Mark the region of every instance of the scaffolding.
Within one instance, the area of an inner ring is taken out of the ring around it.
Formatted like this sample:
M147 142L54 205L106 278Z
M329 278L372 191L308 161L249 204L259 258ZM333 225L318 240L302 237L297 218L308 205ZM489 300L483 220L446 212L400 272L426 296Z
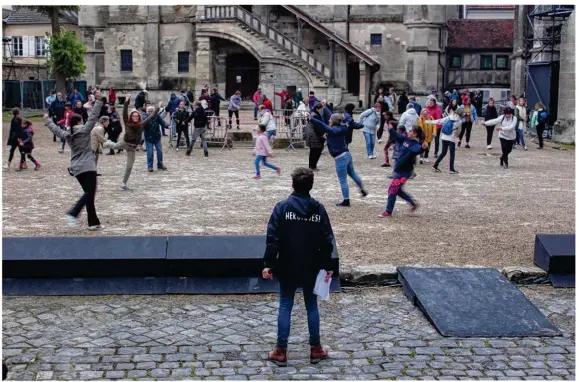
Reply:
M574 5L537 5L527 15L528 20L532 33L530 37L526 39L527 43L529 63L535 62L537 57L542 53L550 52L549 56L549 60L539 60L542 62L553 62L559 60L555 56L555 47L561 43L561 33L562 25L574 10ZM540 30L537 21L542 24Z

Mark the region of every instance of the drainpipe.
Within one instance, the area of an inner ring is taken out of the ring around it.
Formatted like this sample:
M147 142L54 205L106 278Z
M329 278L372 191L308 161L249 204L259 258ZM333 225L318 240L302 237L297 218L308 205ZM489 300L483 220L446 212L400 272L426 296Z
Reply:
M347 43L350 43L350 19L349 21L350 16L350 12L351 6L349 5L347 5L346 25L346 39Z

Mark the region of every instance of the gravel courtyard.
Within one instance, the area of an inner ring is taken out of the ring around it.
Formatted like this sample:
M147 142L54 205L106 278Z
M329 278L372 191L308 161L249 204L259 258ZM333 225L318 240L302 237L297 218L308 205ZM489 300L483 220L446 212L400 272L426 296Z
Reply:
M434 174L428 164L417 166L417 176L405 188L421 205L415 215L408 213L408 206L398 201L392 219L379 219L378 214L384 210L389 169L381 168L383 145L377 145L377 160L366 160L362 134L356 131L351 149L355 166L371 195L364 199L351 187L352 208L340 209L333 205L342 199L333 160L327 153L322 156L312 195L326 205L336 236L342 263L350 264L414 264L504 266L531 266L535 233L575 233L575 152L547 148L540 152L534 143L529 143L529 151L515 150L510 161L511 168L504 170L498 166L499 141L495 134L494 149L485 150L485 129L474 125L472 149L458 149L456 165L460 175L448 174L448 158L440 165L444 173ZM106 229L95 235L234 235L265 234L266 225L274 204L291 193L291 172L295 167L307 165L308 150L289 151L277 150L273 162L282 166L281 178L268 168L262 171L263 180L253 181L253 159L248 148L227 150L211 149L209 158L204 158L198 146L190 157L186 157L184 151L176 152L164 141L164 160L168 172L146 172L146 154L139 151L129 184L133 191L125 192L119 189L126 159L125 154L101 157L97 212ZM88 235L84 213L81 228L73 231L67 227L64 215L81 194L80 185L66 173L70 154L68 146L64 154L57 153L58 144L52 142L52 135L39 122L35 124L35 157L43 164L39 172L30 169L19 174L13 170L3 172L3 229L6 236ZM9 124L4 120L3 139L7 139ZM6 160L6 147L1 157Z

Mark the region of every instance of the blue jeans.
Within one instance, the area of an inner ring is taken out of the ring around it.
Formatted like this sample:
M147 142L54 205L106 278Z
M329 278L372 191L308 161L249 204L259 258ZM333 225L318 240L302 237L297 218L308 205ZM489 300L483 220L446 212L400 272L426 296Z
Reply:
M295 284L280 282L280 300L278 318L278 331L277 346L282 348L287 349L291 323L291 314L294 302L295 293L297 288ZM320 321L317 303L317 297L313 292L313 285L309 287L303 287L303 293L307 314L309 334L309 341L310 345L320 345Z
M517 141L519 145L524 146L525 146L524 134L522 129L516 128L516 134L517 136L516 143Z
M272 136L276 136L277 134L276 135L276 130L269 130L271 131L266 131L266 133L268 137L268 139L271 139Z
M255 164L256 171L256 175L260 175L260 164L262 161L264 166L272 169L277 171L280 168L276 166L267 162L267 157L263 156L256 155Z
M364 137L366 142L366 146L367 156L372 156L374 153L376 135L371 133L363 132Z
M257 104L254 108L254 118L257 118L258 112L258 108Z
M172 138L177 135L176 128L176 123L173 118L173 115L170 116L171 122L171 138Z
M408 194L403 191L403 186L407 179L408 179L412 176L412 172L406 172L398 173L394 172L391 183L388 190L388 197L387 201L386 212L392 213L395 203L397 196L401 197L402 199L406 201L413 206L416 206L416 204ZM402 178L406 178L403 183L401 180Z
M147 167L149 169L153 169L153 165L154 153L153 149L154 147L157 153L157 168L162 168L163 166L163 160L162 147L161 140L157 141L159 142L153 143L146 141L147 163Z
M346 152L343 156L335 159L336 170L340 184L343 196L343 199L349 199L349 189L347 180L347 176L351 177L359 188L363 190L363 187L361 179L355 171L354 169L352 157L350 153Z

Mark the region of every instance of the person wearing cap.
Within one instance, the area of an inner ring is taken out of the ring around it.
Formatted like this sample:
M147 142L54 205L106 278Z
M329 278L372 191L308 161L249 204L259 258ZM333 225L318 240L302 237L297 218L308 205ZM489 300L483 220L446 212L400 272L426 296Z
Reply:
M512 150L515 140L516 142L517 135L516 131L518 120L513 116L512 109L508 108L504 108L504 115L484 122L484 126L499 126L495 129L499 132L499 139L501 143L502 154L500 158L500 165L506 169L508 169L508 156Z

